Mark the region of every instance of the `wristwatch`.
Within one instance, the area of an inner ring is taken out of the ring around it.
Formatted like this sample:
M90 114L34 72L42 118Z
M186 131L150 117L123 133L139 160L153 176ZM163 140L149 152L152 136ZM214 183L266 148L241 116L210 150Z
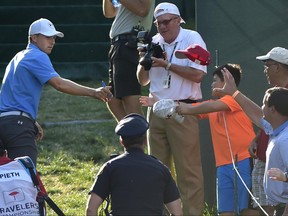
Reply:
M169 62L168 62L167 66L164 68L168 71L169 70L172 64Z

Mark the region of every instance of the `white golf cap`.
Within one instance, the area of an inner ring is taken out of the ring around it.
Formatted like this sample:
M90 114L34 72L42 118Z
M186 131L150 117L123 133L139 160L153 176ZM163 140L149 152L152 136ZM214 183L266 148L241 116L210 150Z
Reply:
M181 23L185 23L185 21L181 18L180 13L178 7L174 4L166 2L164 2L159 4L158 4L155 9L154 12L154 17L155 19L160 16L164 14L173 14L179 16L181 19Z
M64 35L62 32L56 31L56 30L52 22L47 19L43 18L41 18L35 21L30 25L28 34L29 36L37 34L41 34L47 36L53 36L64 37Z
M280 47L275 47L265 55L263 56L257 56L256 59L260 60L265 61L269 59L270 59L283 64L288 65L288 50L284 48Z

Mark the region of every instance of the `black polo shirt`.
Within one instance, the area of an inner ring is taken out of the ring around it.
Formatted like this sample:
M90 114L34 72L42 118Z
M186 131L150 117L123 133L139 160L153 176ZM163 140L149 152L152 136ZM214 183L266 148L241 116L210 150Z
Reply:
M91 192L95 193L99 196L104 199L111 193L112 215L162 215L163 211L163 204L171 202L180 198L179 192L168 168L158 160L146 154L140 148L131 148L121 155L111 160L104 164L97 175L96 179L92 188Z

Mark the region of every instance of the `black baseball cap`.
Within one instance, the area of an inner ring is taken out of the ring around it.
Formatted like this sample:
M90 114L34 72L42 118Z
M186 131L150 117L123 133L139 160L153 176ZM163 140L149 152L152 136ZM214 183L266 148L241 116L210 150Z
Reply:
M120 136L125 137L141 136L141 135L145 134L149 127L149 124L145 118L141 115L135 113L131 113L123 118L124 119L120 120L115 129L115 133Z

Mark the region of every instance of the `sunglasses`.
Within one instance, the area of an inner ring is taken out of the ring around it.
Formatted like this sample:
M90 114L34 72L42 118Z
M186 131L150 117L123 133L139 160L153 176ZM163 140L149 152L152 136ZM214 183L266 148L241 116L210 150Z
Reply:
M172 20L179 18L178 16L176 17L174 17L166 20L160 21L155 20L154 23L156 27L158 27L162 25L166 26L169 25Z

